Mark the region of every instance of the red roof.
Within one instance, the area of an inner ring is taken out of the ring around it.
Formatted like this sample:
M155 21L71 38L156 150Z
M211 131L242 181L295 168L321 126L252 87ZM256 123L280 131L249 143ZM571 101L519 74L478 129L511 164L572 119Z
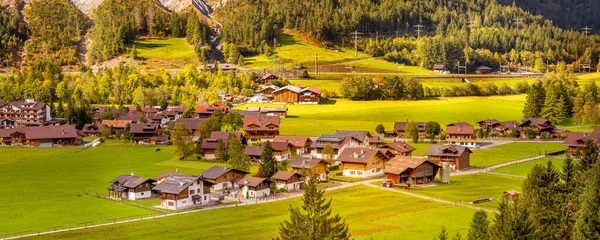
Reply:
M243 118L244 126L244 130L273 130L269 127L274 127L275 129L279 129L280 121L280 117L278 116L247 116Z
M474 127L471 125L467 123L461 122L457 123L447 125L446 130L446 134L465 135L473 135L474 133Z

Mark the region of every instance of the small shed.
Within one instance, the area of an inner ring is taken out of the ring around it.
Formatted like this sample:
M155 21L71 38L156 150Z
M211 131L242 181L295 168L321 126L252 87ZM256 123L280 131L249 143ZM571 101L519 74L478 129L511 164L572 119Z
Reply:
M433 67L434 72L441 73L443 73L445 70L445 65L443 64L437 63L439 64L435 64Z
M512 201L513 201L518 197L516 196L520 195L520 192L519 192L515 190L509 190L504 192L504 196L505 200Z
M478 74L490 74L492 72L492 68L488 67L484 65L483 65L476 68L475 73Z

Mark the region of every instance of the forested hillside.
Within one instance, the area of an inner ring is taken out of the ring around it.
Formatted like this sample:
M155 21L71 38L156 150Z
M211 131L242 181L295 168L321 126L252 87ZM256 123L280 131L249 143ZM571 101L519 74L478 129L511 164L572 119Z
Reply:
M500 2L506 5L514 4L519 7L536 14L542 15L552 20L558 26L565 29L580 29L586 27L591 27L593 32L600 32L600 3L596 0L520 0L516 1L512 0L500 0Z
M324 43L330 42L339 43L343 40L352 40L352 31L358 31L362 33L361 49L374 56L382 56L388 53L387 60L430 68L436 63L445 63L448 69L455 70L458 62L467 63L472 67L484 64L497 68L501 63L522 66L545 68L545 62L554 63L560 61L586 63L596 63L600 44L600 37L593 35L588 38L580 32L560 29L541 16L533 15L517 7L501 5L494 0L456 0L409 0L405 1L387 0L376 1L364 0L333 1L329 0L314 1L310 4L293 0L232 0L216 11L216 15L223 25L223 39L227 42L238 44L241 48L256 52L266 44L272 44L280 28L289 28L299 30ZM421 38L417 39L416 24L422 25Z
M0 66L5 67L16 66L18 55L18 50L26 36L26 29L24 24L21 20L22 16L18 10L18 6L0 5Z

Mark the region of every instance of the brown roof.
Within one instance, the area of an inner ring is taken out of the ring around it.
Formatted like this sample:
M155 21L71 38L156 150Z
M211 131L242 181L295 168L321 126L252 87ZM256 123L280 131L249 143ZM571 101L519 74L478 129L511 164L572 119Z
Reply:
M272 130L268 127L272 125L275 129L279 129L280 121L280 120L279 116L247 116L243 118L244 126L244 130Z
M405 131L405 129L406 125L410 122L395 122L394 126L394 130L397 131ZM427 123L425 122L414 122L418 125L417 126L419 132L423 132L425 131L425 127Z
M82 129L82 132L87 133L101 133L102 129L107 126L103 124L85 124Z
M22 110L31 110L36 111L41 110L46 106L48 106L44 103L43 103L32 101L33 102L27 101L14 101L7 104L13 105L12 106Z
M595 128L592 133L574 132L569 133L567 137L563 142L564 145L571 146L579 146L585 144L586 141L590 140L596 143L600 142L600 128Z
M491 126L495 124L499 123L501 122L495 119L486 119L488 120L483 120L476 123L481 124L483 124L487 126Z
M138 123L134 124L131 124L130 127L130 133L136 134L139 133L158 133L159 124L144 123L136 124Z
M508 121L504 122L500 122L492 125L495 127L499 125L504 129L513 130L513 129L517 129L519 128L521 124L519 122L515 121Z
M176 172L172 172L167 170L165 171L156 177L155 176L154 180L158 180L172 176L192 176L192 175Z
M228 106L218 101L215 102L209 105L207 104L202 104L196 107L195 110L196 113L211 113L216 111L219 110L223 113L224 113L228 112L229 108Z
M474 127L471 125L467 123L461 122L462 123L448 124L446 128L446 134L469 135L475 134L474 133Z
M412 152L412 151L416 150L416 148L404 142L401 141L390 143L386 145L385 146L391 149L393 149L402 153Z
M335 134L337 135L341 135L350 136L358 141L362 143L363 142L367 140L365 139L372 137L372 136L369 131L353 130L337 130Z
M544 129L552 129L555 127L551 122L544 118L525 118L527 119L523 119L522 122L521 127L527 127L528 125L528 123L533 123L537 128Z
M466 151L470 153L472 153L472 152L469 148L461 146L449 145L431 145L429 149L427 150L426 155L429 156L444 156L457 157L462 156L462 154Z
M416 158L403 156L396 156L396 157L387 162L387 165L384 171L385 173L398 174L399 174L409 169L414 169L423 164L426 163L426 162L435 166L439 166L425 159Z
M295 172L282 171L278 171L277 173L272 176L273 179L285 181L289 180L291 178L296 175L300 177L302 176L302 175Z
M150 180L150 179L137 176L133 175L134 174L130 175L123 174L110 181L112 183L119 183L123 186L129 188L134 188L145 182Z
M249 174L249 172L244 171L236 169L230 168L223 166L214 166L205 171L201 174L201 177L205 179L215 179L231 171L237 171L241 173Z
M271 143L271 144L274 151L283 151L287 149L287 148L291 146L291 144L286 142L275 142Z
M321 94L322 92L322 90L314 87L308 87L303 89L302 88L301 92L308 91L318 94Z
M263 149L263 147L261 146L246 146L245 151L248 155L248 156L255 157L260 157L262 153Z
M288 167L295 168L304 168L309 169L315 166L319 163L324 160L320 158L315 158L311 156L299 156L294 159L288 164Z
M62 125L58 126L48 126L30 127L19 129L5 129L8 131L13 131L24 132L26 139L30 140L53 139L69 139L76 138L79 136L76 129L74 125Z
M130 120L104 120L100 123L108 126L113 126L113 128L119 128L117 129L125 128L127 124L131 124L133 122Z
M207 119L195 118L180 118L176 120L169 123L169 129L173 130L175 126L176 123L181 123L187 126L190 130L194 131L197 129L201 122L207 121Z
M245 176L244 178L240 179L237 183L238 185L243 186L256 187L266 180L266 178L255 177L249 176Z
M273 143L278 142L287 142L297 148L303 148L307 146L311 141L309 137L301 136L275 136L274 140L273 138Z
M224 146L228 147L229 135L235 135L238 140L241 140L241 133L239 132L219 132L213 131L212 133L211 131L211 135L209 138L203 139L201 146L201 149L215 149L217 148L217 144L219 139L223 142Z
M379 150L381 149L373 148L367 148L364 147L360 148L346 148L343 152L338 155L337 161L343 162L354 163L367 163L374 159L378 154L381 159L386 160L389 158L384 153Z
M200 177L192 176L169 176L159 184L153 188L152 189L163 193L178 194L185 190L196 181L197 181L201 178Z

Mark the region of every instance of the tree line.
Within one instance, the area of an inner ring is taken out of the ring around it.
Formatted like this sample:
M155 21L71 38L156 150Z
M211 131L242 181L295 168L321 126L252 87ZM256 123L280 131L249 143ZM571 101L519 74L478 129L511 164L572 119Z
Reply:
M422 84L413 78L394 76L389 76L382 79L372 80L374 79L366 77L346 78L342 83L340 89L342 97L352 100L416 100L424 96Z
M18 56L18 49L22 44L25 39L27 34L25 25L23 21L21 21L22 16L20 11L18 11L20 5L20 1L14 1L12 5L5 5L0 2L0 67L16 67Z

